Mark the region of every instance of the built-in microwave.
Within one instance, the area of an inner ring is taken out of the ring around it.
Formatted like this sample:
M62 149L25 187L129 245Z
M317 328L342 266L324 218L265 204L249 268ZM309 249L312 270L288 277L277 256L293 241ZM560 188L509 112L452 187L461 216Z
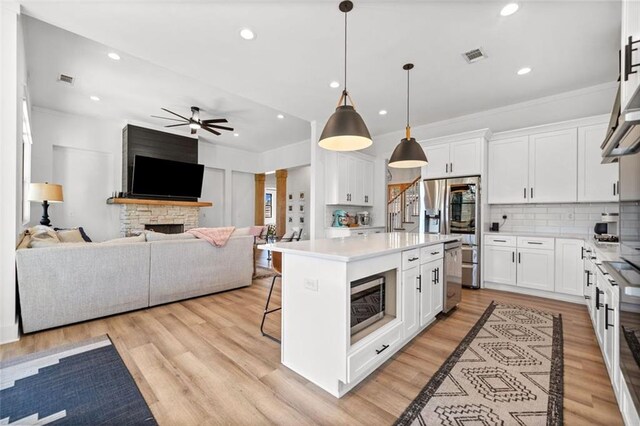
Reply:
M351 336L380 320L385 316L385 277L381 275L378 276L373 276L352 282L350 287L351 291L351 318L350 322L351 326Z

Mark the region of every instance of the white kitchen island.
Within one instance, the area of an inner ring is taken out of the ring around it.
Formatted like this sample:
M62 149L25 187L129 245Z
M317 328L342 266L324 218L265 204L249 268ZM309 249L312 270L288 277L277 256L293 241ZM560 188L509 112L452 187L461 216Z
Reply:
M283 253L282 296L282 332L281 363L338 398L341 397L389 358L435 319L435 315L443 310L443 265L444 243L459 240L458 236L404 233L384 233L365 236L269 244L259 248ZM352 290L357 282L366 281L373 277L383 282L384 292L380 291L385 302L380 319L353 334L351 313Z

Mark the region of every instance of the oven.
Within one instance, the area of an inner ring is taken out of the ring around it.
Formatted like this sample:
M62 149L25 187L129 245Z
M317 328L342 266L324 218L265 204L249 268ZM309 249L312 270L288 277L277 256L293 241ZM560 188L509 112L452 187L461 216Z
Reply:
M385 316L385 276L373 276L351 282L350 291L351 289L351 318L350 322L352 335L380 320Z

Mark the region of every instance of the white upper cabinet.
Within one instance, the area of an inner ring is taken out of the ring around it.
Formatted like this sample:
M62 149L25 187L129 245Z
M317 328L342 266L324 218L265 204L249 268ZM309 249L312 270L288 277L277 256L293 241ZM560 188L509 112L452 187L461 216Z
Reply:
M425 147L424 150L427 157L428 163L426 167L426 172L423 178L428 179L445 177L448 175L449 161L449 150L450 152L449 144L439 144Z
M528 169L529 165L528 156L528 136L497 141L489 143L488 152L488 202L491 204L502 204L525 203L528 201Z
M618 163L601 164L602 159L600 146L605 137L607 129L607 124L596 125L583 127L578 128L578 202L609 202L618 200Z
M555 202L577 202L577 129L572 129L536 134L505 139L490 142L488 149L488 203L493 204L548 203Z
M577 202L577 139L576 128L567 130L537 134L529 136L529 202L534 203L561 202Z
M479 175L481 174L481 140L477 138L472 139L426 146L424 149L429 163L426 167L426 172L423 177L426 179L449 177Z
M622 0L621 63L621 110L625 112L639 109L637 107L629 108L629 102L632 96L638 89L640 85L640 66L629 68L635 64L640 64L640 3L636 0ZM637 49L630 51L630 60L625 53L630 49ZM629 45L630 41L638 43ZM632 71L632 73L625 72Z
M342 153L331 153L327 155L326 168L326 204L333 205L345 205L364 206L373 205L374 171L373 162Z

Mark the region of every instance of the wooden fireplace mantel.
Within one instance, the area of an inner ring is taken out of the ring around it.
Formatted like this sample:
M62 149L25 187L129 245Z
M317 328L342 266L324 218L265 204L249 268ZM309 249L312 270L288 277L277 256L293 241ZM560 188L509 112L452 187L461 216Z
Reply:
M107 199L107 204L130 204L147 205L170 206L195 207L212 207L214 203L210 202L201 202L181 201L171 200L149 199L123 198L116 198L112 197Z

